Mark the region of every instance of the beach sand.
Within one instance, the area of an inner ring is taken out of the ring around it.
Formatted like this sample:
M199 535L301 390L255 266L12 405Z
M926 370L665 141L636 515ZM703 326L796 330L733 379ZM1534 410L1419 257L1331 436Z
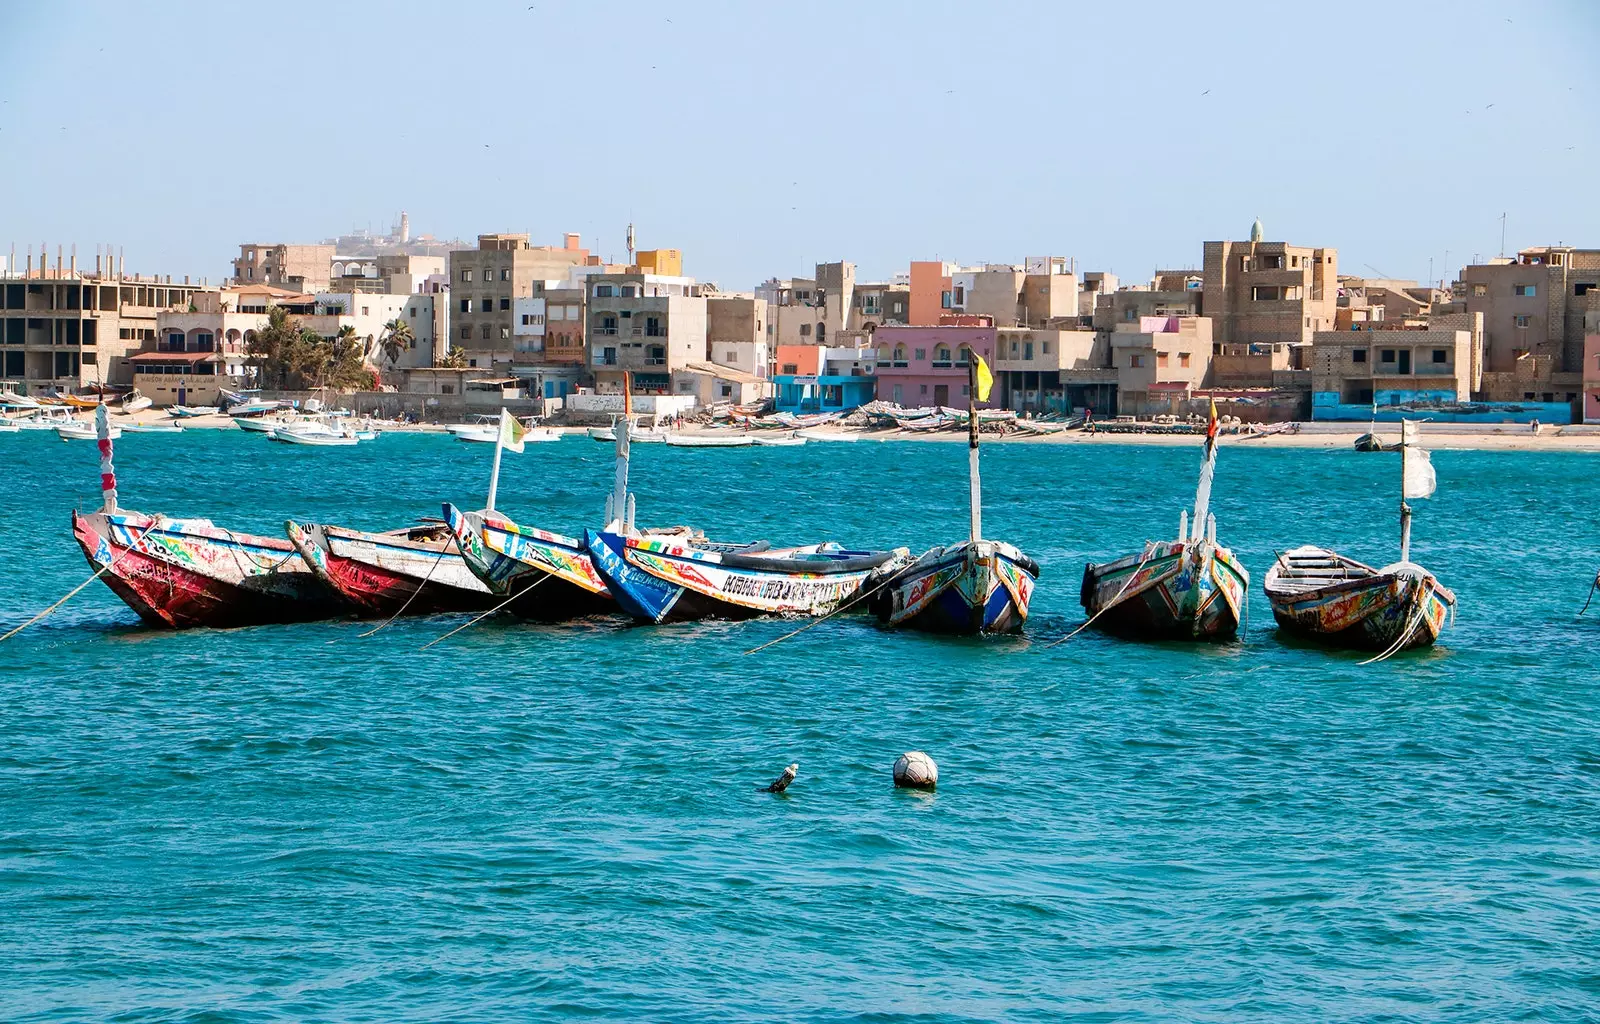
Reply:
M1528 426L1515 424L1449 425L1423 427L1426 448L1504 451L1563 451L1600 452L1600 428L1544 426L1536 436ZM1271 448L1349 449L1368 428L1366 424L1303 424L1298 433L1283 432L1265 435L1223 434L1218 440L1220 445ZM1088 433L1077 430L1048 435L984 433L984 445L1063 444L1178 446L1200 446L1204 436L1197 434ZM809 434L853 435L862 441L966 442L965 429L928 432L889 430L861 430L832 426L807 428ZM157 410L147 410L132 417L113 415L112 423L177 423L188 429L236 429L227 415L174 419ZM445 424L396 424L379 421L375 426L385 432L448 433ZM681 432L687 435L725 436L740 432L739 428L691 426ZM1399 424L1379 424L1378 435L1386 442L1399 441ZM554 427L550 429L583 435L588 427ZM77 418L92 423L93 413L83 413Z

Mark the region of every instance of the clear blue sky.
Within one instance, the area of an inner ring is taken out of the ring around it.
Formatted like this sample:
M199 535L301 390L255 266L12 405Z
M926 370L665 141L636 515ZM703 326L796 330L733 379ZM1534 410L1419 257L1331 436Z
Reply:
M854 259L864 279L890 275L914 259L1009 262L1053 253L1139 281L1157 266L1198 266L1203 239L1242 238L1259 215L1270 239L1338 247L1343 271L1420 278L1499 251L1502 212L1508 213L1506 248L1558 242L1600 247L1600 3L1138 3L629 3L535 0L436 4L9 3L0 47L0 245L78 243L80 259L105 240L124 246L130 270L221 277L241 241L317 241L362 225L383 231L404 207L416 232L471 238L480 232L525 230L544 243L576 230L604 255L620 253L629 219L643 248L681 247L689 274L736 289L835 259Z

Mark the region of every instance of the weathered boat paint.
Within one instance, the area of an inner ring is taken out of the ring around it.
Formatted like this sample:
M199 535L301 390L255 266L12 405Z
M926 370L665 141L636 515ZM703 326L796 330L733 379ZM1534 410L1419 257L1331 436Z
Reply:
M205 519L182 520L123 511L73 514L73 533L93 569L109 568L100 578L148 623L172 628L219 627L309 621L347 614L351 607L315 575L288 540L237 533L217 527Z
M1140 554L1126 556L1111 562L1086 566L1079 598L1098 628L1117 635L1163 639L1227 640L1237 635L1248 593L1249 576L1230 551L1205 540L1149 542Z
M1038 574L1038 567L1010 543L982 540L933 549L897 575L872 601L873 612L887 625L951 634L1016 633L1023 629Z
M540 621L558 621L616 610L617 606L581 541L516 523L497 511L463 512L450 503L443 504L445 517L459 545L465 564L482 583L502 600L515 597L506 607L517 616Z
M482 610L495 604L492 593L467 567L446 528L370 533L328 525L287 522L285 528L288 536L312 571L368 616L393 616L403 609L410 614Z

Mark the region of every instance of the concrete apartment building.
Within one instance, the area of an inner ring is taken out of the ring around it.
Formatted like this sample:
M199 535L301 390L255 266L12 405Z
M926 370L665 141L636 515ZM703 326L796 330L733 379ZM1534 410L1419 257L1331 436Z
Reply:
M642 273L598 273L585 276L589 368L601 393L621 393L625 371L631 373L634 394L698 394L699 382L680 373L691 363L705 363L708 324L707 299L699 294L693 278ZM684 392L674 387L675 377L684 383Z
M1069 261L1062 257L1029 257L1022 266L991 264L976 268L955 268L950 273L949 312L988 316L997 327L1028 326L1043 327L1057 325L1078 315L1078 283Z
M444 256L415 255L400 253L390 253L367 257L335 257L330 266L330 289L338 291L361 291L400 294L422 291L429 278L448 274L448 258Z
M1520 250L1515 258L1496 259L1462 269L1455 302L1449 308L1484 314L1485 370L1480 398L1487 401L1569 403L1578 406L1583 386L1585 336L1600 328L1600 250L1545 246Z
M1202 302L1204 315L1213 320L1215 340L1221 344L1249 345L1270 344L1309 345L1314 332L1333 330L1338 296L1337 255L1334 249L1301 247L1282 242L1266 242L1260 220L1252 226L1250 242L1205 241L1204 247Z
M975 351L992 365L998 330L982 316L949 316L944 326L882 326L873 333L877 354L877 398L907 407L948 406L966 407L968 387L968 351ZM990 400L978 403L982 408L1000 405L1001 394L991 394Z
M1119 278L1114 273L1090 271L1083 274L1078 303L1078 314L1085 317L1093 316L1101 298L1106 295L1117 292L1119 287Z
M336 253L335 245L327 244L312 245L247 243L240 246L240 256L233 261L233 273L230 283L238 285L259 284L304 293L326 290L330 287L333 263Z
M572 270L595 262L575 234L566 234L562 247L532 246L527 234L504 233L479 235L477 249L451 251L449 258L451 347L463 348L469 367L489 368L499 365L503 370L519 359L514 337L519 318L513 307L514 299L534 296L536 284L567 279Z
M1093 331L1022 327L998 328L993 368L1002 406L1021 412L1062 411L1067 408L1066 382L1073 372L1103 371L1109 364L1106 346ZM1114 382L1115 377L1102 374L1093 383ZM1079 392L1079 407L1089 404Z
M1212 320L1204 316L1147 316L1134 323L1119 323L1108 337L1111 366L1117 371L1117 413L1142 417L1185 414L1193 391L1210 382L1213 358Z
M36 268L30 251L25 268L0 274L0 377L20 383L26 390L69 389L96 383L133 384L129 355L155 340L160 312L185 308L201 286L148 276L124 274L118 260L97 256L94 272L78 271L75 256L66 257L58 250L54 268L47 266L43 248Z
M1471 400L1483 337L1482 314L1447 314L1431 317L1423 327L1411 327L1399 321L1370 321L1365 329L1316 332L1312 341L1312 418L1319 420L1363 420L1393 406L1467 403Z
M707 360L715 364L740 370L759 379L771 376L771 353L767 339L768 307L766 301L751 294L716 293L706 296L707 312Z

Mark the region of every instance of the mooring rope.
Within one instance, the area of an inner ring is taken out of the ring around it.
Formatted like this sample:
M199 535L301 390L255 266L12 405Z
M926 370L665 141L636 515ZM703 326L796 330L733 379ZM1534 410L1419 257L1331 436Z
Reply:
M1417 610L1403 631L1393 644L1379 655L1361 662L1358 666L1364 666L1386 660L1396 654L1410 638L1426 611L1426 594L1420 603Z
M1591 582L1591 587L1587 598L1583 607L1577 615L1581 616L1586 612L1595 594L1597 587L1600 587L1600 573L1597 573L1595 580Z
M359 634L358 639L369 637L389 626L402 615L430 581L433 574L441 562L443 562L450 546L456 544L456 538L453 532L447 536L447 543L445 549L440 552L439 556L430 567L422 582L407 599L398 611L386 621L372 630Z
M892 574L876 587L865 593L859 594L823 616L815 619L800 628L745 652L744 657L754 654L799 634L844 611L880 591L896 579L903 570L899 570Z
M477 616L463 625L452 630L421 647L419 651L425 650L466 629L492 614L503 609L512 602L546 581L552 578L552 574L547 574L532 584L508 598L503 602Z
M1049 649L1066 642L1085 630L1105 612L1116 606L1141 569L1154 557L1156 545L1152 545L1151 549L1129 575L1123 586L1110 602L1104 605L1088 619L1075 630L1061 638L1045 645L1043 649Z
M28 627L46 618L120 562L124 558L134 551L139 542L161 522L158 516L135 537L121 554L116 556L63 597L30 619L1 636L0 642L10 639Z

